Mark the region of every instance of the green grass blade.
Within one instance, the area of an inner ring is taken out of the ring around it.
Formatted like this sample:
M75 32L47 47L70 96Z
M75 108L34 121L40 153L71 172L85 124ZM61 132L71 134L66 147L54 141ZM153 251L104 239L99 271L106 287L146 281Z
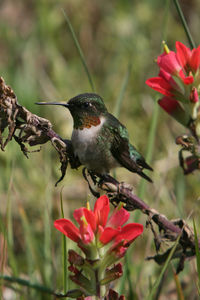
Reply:
M154 109L152 119L150 126L150 129L147 144L147 151L145 157L148 163L150 163L152 159L155 142L156 132L158 120L159 112L159 106L156 100L154 104ZM146 181L142 179L141 179L138 192L138 196L142 199L144 196L146 184Z
M127 69L127 70L124 77L121 88L118 98L117 98L115 106L114 111L113 113L116 118L119 118L119 116L122 104L124 97L125 91L128 84L129 79L131 72L132 67L131 63L129 63ZM111 172L113 173L113 177L116 178L116 171L115 169Z
M128 284L128 295L127 299L129 300L133 300L138 299L135 291L136 290L134 284L133 286L133 281L131 277L131 259L130 255L126 255L125 258L125 265L126 277L124 275L124 279L125 278L127 278ZM123 289L124 291L124 286ZM121 293L123 293L122 291Z
M7 228L7 232L8 242L11 248L12 247L13 247L14 242L13 239L13 230L12 213L12 207L11 192L11 188L13 184L13 177L14 165L12 162L11 169L11 174L9 182L8 190L7 195L7 205L6 212Z
M184 218L184 214L185 198L186 191L185 180L185 175L183 173L182 169L178 169L177 172L177 176L175 180L175 194L177 206L177 211L180 217L183 218Z
M12 245L9 244L8 236L6 227L5 227L3 223L4 222L0 223L0 231L2 232L6 242L7 242L7 248L9 264L11 267L12 271L15 277L16 276L18 275L18 269L17 260L16 260Z
M63 233L62 238L62 249L63 265L63 287L64 293L65 295L68 289L68 271L67 254L67 239L65 235ZM61 213L62 218L64 218L63 200L62 196L62 192L63 188L62 187L60 194Z
M44 270L43 265L42 261L41 263L41 258L38 252L38 247L37 242L36 242L32 231L32 227L29 222L28 218L24 209L20 204L19 209L19 211L22 222L22 227L23 225L25 239L26 245L27 260L30 272L32 269L33 271L35 267L35 265L38 270L42 279L43 283L46 283Z
M6 264L6 253L7 251L6 252L7 244L6 246L7 242L5 236L5 229L3 225L3 223L1 223L1 218L0 220L0 249L1 253L0 260L0 273L4 273L4 268ZM0 299L4 298L3 297L3 280L0 280Z
M157 126L159 114L159 106L157 102L157 97L154 104L154 109L151 123L150 128L150 130L147 145L147 150L146 155L145 157L148 163L150 163L152 159L154 146L156 133ZM170 0L167 0L165 3L165 8L163 21L162 40L164 40L166 39L167 31L168 20L170 7ZM143 198L145 193L146 181L143 179L141 179L140 184L138 190L138 196L141 198ZM138 220L139 220L139 216L137 215Z
M45 279L45 283L47 286L51 286L53 278L53 274L52 253L52 230L53 222L52 218L53 200L53 190L54 188L51 183L52 182L51 165L51 159L49 155L48 156L48 151L43 153L43 160L45 164L45 167L44 172L46 176L46 179L44 183L44 198L43 196L44 202L41 204L43 205L42 212L43 216L42 217L43 223L42 221L43 227L43 235L44 243L42 244L43 256L43 267Z
M126 88L127 87L131 72L132 67L131 63L129 63L127 69L126 73L123 80L120 92L118 98L117 97L115 108L113 113L117 119L119 117L119 113L122 105L122 103L124 96Z
M53 295L55 294L53 290L49 288L39 284L35 283L30 283L30 281L15 277L11 277L6 275L0 274L0 279L13 283L16 283L20 285L25 286L29 288L31 288L44 293L53 294Z
M133 283L131 281L130 271L129 267L131 264L130 259L130 255L127 254L130 252L126 253L125 258L124 256L124 261L123 276L121 277L119 289L119 295L123 294L125 289L125 285L128 280L129 292L129 296L130 296L132 300L134 300Z
M178 13L182 23L184 29L186 34L191 47L192 48L196 48L196 46L191 34L188 26L184 16L178 0L173 0Z
M118 118L124 97L125 91L128 84L129 79L131 72L132 67L131 63L129 63L124 77L119 95L116 101L116 102L113 114L114 114L116 118ZM119 294L123 293L125 286L126 280L128 279L129 289L129 293L132 297L133 295L133 293L132 284L129 284L130 282L130 274L129 265L128 261L130 257L128 256L128 252L125 256L124 261L125 259L125 264L123 272L123 276L121 279L120 283ZM113 172L115 178L115 169Z
M74 30L72 25L64 9L62 9L62 11L68 26L74 42L79 54L84 68L88 78L92 91L95 92L95 89L91 74L90 74L85 58L79 43Z
M197 284L199 296L200 294L200 254L199 245L197 232L195 222L193 218L194 236L195 234L195 244L196 260L197 268L198 278L198 282Z
M155 295L160 283L162 279L164 274L168 267L172 257L173 257L174 251L175 253L176 248L178 245L178 244L181 236L180 234L176 241L173 247L170 252L168 257L161 271L159 276L156 281L155 281L151 290L149 294L146 299L147 300L151 300L155 299L154 296Z
M45 281L47 285L50 285L52 280L52 264L51 251L52 247L51 242L51 237L52 219L52 189L50 185L47 185L45 193L46 194L45 197L44 218L44 260L43 265L44 267Z
M5 233L4 237L7 241L9 261L14 276L17 276L18 274L17 260L16 260L14 252L13 230L12 209L12 204L11 189L13 182L14 163L12 163L11 168L11 173L10 177L8 190L7 195L7 199L6 218L6 223L4 233Z
M177 292L178 300L184 300L183 290L182 289L178 275L176 274L174 270L173 269L174 281L175 279L176 288Z

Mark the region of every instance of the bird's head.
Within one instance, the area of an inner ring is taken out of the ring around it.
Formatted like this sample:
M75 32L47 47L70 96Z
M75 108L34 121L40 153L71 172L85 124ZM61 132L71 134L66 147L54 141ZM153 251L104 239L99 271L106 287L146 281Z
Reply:
M38 102L35 104L46 105L59 105L68 108L73 118L74 122L74 127L77 128L86 128L84 127L90 128L91 126L95 126L99 124L100 124L100 117L105 114L107 110L102 98L98 95L94 93L85 93L76 96L70 99L67 103L57 102Z

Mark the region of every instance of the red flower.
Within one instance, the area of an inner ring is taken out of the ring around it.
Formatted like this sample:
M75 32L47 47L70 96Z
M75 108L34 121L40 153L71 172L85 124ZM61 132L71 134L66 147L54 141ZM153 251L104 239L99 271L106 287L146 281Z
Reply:
M182 80L185 85L190 84L194 82L193 76L187 76L186 71L185 73L181 66L181 65L178 60L178 58L175 52L171 51L169 53L165 53L161 55L157 58L157 63L161 70L163 70L173 76L175 76L181 80Z
M193 87L190 94L190 101L194 103L198 103L199 102L199 98L197 90L195 87Z
M79 299L86 297L85 299L92 299L89 297L93 295L102 296L105 294L105 289L103 286L123 275L121 263L111 266L124 256L125 253L130 244L143 232L143 228L142 224L132 223L123 226L128 221L130 214L123 208L121 204L115 208L110 217L108 217L110 210L109 201L108 197L104 195L97 199L93 211L84 207L75 210L73 215L79 226L74 225L70 220L64 219L59 219L54 222L54 226L78 245L84 253L85 257L81 256L73 250L69 250L68 260L70 264L69 269L72 274L70 278L72 281L79 285L79 290L70 291L71 295L78 295ZM114 295L109 293L108 297L104 299L124 299L123 296Z
M59 219L54 222L54 226L60 231L68 237L75 242L78 242L80 240L81 236L79 230L70 220L64 219Z
M115 254L113 255L118 258L119 258L123 257L126 252L127 249L130 245L143 231L143 227L141 224L135 223L130 223L121 228L121 231L115 238L113 246L109 249L109 253Z
M200 64L200 45L197 49L193 49L191 50L183 44L179 42L176 42L177 55L178 61L179 59L180 64L186 73L188 73L191 71L195 73L196 73L199 68Z
M74 219L79 223L79 228L74 225L70 220L64 219L59 219L54 222L54 226L72 240L77 243L82 250L91 248L93 249L95 244L99 249L113 240L114 245L118 245L120 240L124 242L121 249L123 253L125 253L124 248L126 248L128 243L130 243L138 236L143 232L143 226L140 224L131 223L122 227L127 221L129 218L129 213L122 207L117 207L113 212L108 221L109 210L110 210L108 197L104 195L97 199L93 211L83 207L75 210L74 213ZM119 257L124 256L120 254Z
M158 77L154 77L147 80L146 83L148 85L153 89L159 92L165 96L159 102L160 106L177 120L185 126L188 126L190 119L196 119L197 114L197 110L199 106L199 98L198 93L200 82L200 46L196 49L191 50L181 43L176 41L176 52L170 51L165 44L164 46L165 52L157 57L157 63L160 69Z

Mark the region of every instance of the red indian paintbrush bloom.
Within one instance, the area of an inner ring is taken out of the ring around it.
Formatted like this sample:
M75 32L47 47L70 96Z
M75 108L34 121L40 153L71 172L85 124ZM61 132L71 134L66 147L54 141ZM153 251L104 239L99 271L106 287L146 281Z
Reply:
M109 216L110 209L108 197L104 195L97 199L93 211L84 207L75 210L73 215L79 226L74 225L70 220L64 219L59 219L54 222L55 227L78 245L84 253L85 258L78 254L73 250L68 250L68 260L70 264L69 269L71 272L70 279L78 285L79 285L79 289L71 292L76 294L82 292L84 296L96 295L100 298L106 295L105 285L123 275L121 263L114 264L124 256L128 247L143 231L143 227L141 224L131 223L124 225L128 220L130 215L122 206L121 204L115 208L111 215ZM115 299L124 299L119 297Z
M126 251L124 251L127 247L125 246L133 242L133 240L143 232L143 228L142 224L132 223L123 226L128 220L130 215L122 206L115 208L115 209L108 220L108 217L110 209L108 197L104 195L97 199L93 211L84 207L75 210L73 215L75 219L79 225L79 228L75 225L69 220L65 219L59 219L54 222L54 226L60 231L72 240L77 243L80 248L87 254L87 258L93 259L99 257L98 250L108 243L112 242L112 246L118 244L119 240L121 244L118 247L118 252L123 249L123 253L123 255L117 255L117 257L123 256Z
M199 122L199 111L200 103L199 99L200 81L200 46L196 49L191 50L180 42L176 42L176 52L169 50L165 43L164 46L164 53L157 58L157 63L160 70L158 76L148 79L145 83L165 96L159 100L159 104L165 111L171 115L178 121L185 126L188 126L190 121Z

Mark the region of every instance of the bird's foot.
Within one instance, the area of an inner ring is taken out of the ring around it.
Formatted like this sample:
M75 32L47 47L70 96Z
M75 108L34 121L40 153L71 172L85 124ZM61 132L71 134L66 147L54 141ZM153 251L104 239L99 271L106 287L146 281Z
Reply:
M121 182L120 183L110 176L105 176L107 177L102 178L100 187L102 190L106 191L110 201L114 207L116 207L120 204L118 203L123 203L125 209L129 210L133 210L132 209L131 203L128 203L127 197L127 193L133 194L132 193L133 187L127 183Z
M88 170L85 166L82 171L84 179L87 181L90 192L96 197L100 197L100 193L95 190L91 185L91 183L95 186L106 192L110 199L111 203L115 206L117 206L119 202L123 202L127 203L124 200L124 190L129 190L130 192L132 191L132 187L126 183L122 182L120 183L114 178L108 174L104 174L104 175L93 172L95 171Z
M100 198L100 193L94 190L92 187L88 178L89 175L90 177L91 178L94 185L97 185L98 181L97 183L97 175L93 172L89 170L85 167L84 167L82 171L83 176L86 181L87 181L89 189L92 194L93 195L98 198L99 196Z
M106 175L99 175L99 179L98 186L102 189L108 192L111 191L116 192L118 191L118 187L119 185L118 181L108 174L104 174Z
M124 182L120 182L119 187L119 193L123 194L123 192L125 189L130 191L131 193L133 191L133 187L129 184Z

